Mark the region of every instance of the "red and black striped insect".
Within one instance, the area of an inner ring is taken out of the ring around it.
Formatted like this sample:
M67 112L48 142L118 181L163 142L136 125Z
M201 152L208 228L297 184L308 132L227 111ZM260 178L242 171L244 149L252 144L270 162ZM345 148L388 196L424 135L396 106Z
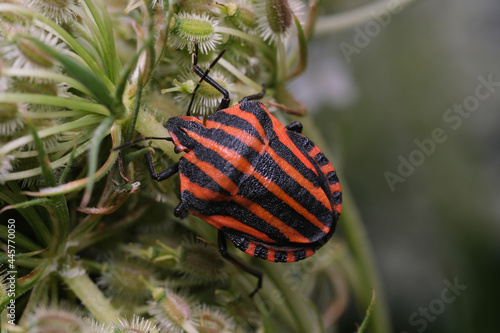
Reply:
M187 115L169 118L166 125L177 153L184 152L178 163L158 173L154 170L151 152L145 155L151 178L161 182L178 172L180 176L181 201L175 210L175 215L183 217L191 213L218 228L218 243L220 254L229 261L259 279L257 288L252 292L251 297L262 287L262 273L239 262L227 252L226 238L230 240L236 247L247 254L273 262L294 262L307 258L327 242L334 232L341 209L342 196L339 181L336 172L321 150L310 140L301 134L302 125L296 121L285 127L269 112L263 104L254 100L263 97L264 92L243 98L239 103L231 107L228 92L207 74L220 58L224 51L215 59L207 70L203 71L198 65L198 48L195 43L192 70L201 78L194 91ZM203 80L219 91L224 96L217 111L204 119L190 116L190 110L196 91Z

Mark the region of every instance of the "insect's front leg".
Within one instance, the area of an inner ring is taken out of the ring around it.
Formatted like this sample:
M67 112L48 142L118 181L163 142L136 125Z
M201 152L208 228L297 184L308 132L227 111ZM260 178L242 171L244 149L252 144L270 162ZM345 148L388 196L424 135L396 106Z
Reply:
M178 172L179 168L179 164L178 162L164 170L158 173L154 170L154 166L151 152L149 152L145 154L146 161L151 178L159 182L167 179L174 175Z

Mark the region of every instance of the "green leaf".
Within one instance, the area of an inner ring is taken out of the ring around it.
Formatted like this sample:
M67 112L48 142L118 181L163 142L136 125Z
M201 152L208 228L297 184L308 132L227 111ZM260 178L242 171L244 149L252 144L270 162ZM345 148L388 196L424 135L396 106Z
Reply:
M92 93L92 97L96 99L97 102L107 107L109 111L113 114L116 112L116 106L117 102L109 90L104 82L86 67L71 57L67 55L57 51L40 41L33 38L31 40L35 43L49 55L60 62L62 64L69 75L80 82Z
M34 208L33 206L29 206L19 210L19 212L24 218L24 219L29 225L35 234L37 239L45 246L51 243L52 236L47 227L48 222L43 219ZM12 182L7 182L7 186L0 187L0 200L5 202L11 205L14 205L28 201L27 197L21 194L21 190L16 182L10 181Z
M97 170L98 160L100 148L102 141L108 132L115 121L115 117L108 117L98 126L94 132L94 136L91 140L91 147L89 151L88 160L89 169L88 170L88 180L82 201L81 206L83 207L87 206L87 205L90 200L91 195L94 185L94 177Z

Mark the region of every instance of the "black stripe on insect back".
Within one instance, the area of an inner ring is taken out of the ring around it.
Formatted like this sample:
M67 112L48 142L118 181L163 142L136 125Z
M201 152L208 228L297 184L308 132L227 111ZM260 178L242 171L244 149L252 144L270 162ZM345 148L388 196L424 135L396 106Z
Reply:
M338 177L336 173L336 171L331 171L326 174L327 181L328 179L329 184L334 185L332 184L337 184L339 182Z
M215 141L219 145L234 151L235 154L238 154L246 159L250 163L254 161L258 160L259 154L255 149L249 146L237 137L224 131L225 130L214 128L206 128L198 134L202 136L207 139ZM212 146L211 149L216 153L217 148ZM234 156L230 157L234 159Z
M298 171L301 175L312 183L316 187L320 187L320 182L318 177L316 173L312 170L305 166L298 156L292 152L290 148L282 142L276 137L268 143L270 148L274 150L277 154L283 158ZM305 154L303 154L308 159L310 158ZM298 146L300 150L300 146Z
M329 162L328 160L323 153L319 152L314 158L316 162L317 162L320 167L327 165Z
M205 128L201 124L196 122L183 119L180 117L171 117L166 123L165 125L169 132L175 135L181 144L189 149L194 149L199 143L187 133L184 129L193 132L200 134Z
M304 177L310 181L316 186L321 186L318 182L318 178L314 172L305 166L295 154L282 142L274 131L273 124L269 114L263 108L261 103L254 101L248 101L240 105L240 109L245 112L253 113L264 130L271 149L272 149L294 167ZM288 136L293 136L292 140L296 140L302 138L302 142L294 142L297 147L306 153L316 146L307 138L293 131L287 131Z
M235 246L236 247L242 251L246 251L250 243L250 241L244 237L239 235L237 235L233 232L231 232L225 227L223 227L222 230L226 236Z
M187 209L196 211L204 215L210 216L219 215L232 217L239 221L244 221L245 224L254 229L267 235L276 242L283 243L287 242L288 238L276 228L271 225L266 221L257 216L245 207L232 201L209 201L198 198L195 194L188 191L183 191L181 197L183 204L185 204Z
M257 257L267 260L268 254L268 249L260 245L257 245L255 248L254 252L254 256Z
M284 223L311 241L315 241L325 235L322 231L303 216L297 212L290 206L277 197L258 181L255 177L252 176L247 178L240 188L238 194L251 200L270 213ZM331 226L331 213L329 210L324 218L328 220L328 221ZM262 231L269 235L272 238L264 228Z
M225 159L212 149L207 148L201 145L199 145L196 149L192 151L196 156L199 160L210 163L217 169L223 173L229 178L236 184L238 184L241 178L245 176L245 174L233 166L230 162Z
M329 197L331 193L328 183L332 184L325 174L322 172L320 168L328 164L329 162L325 155L321 152L315 156L314 160L307 154L303 155L312 162L318 174L318 183L323 189ZM297 133L289 131L287 134L294 143L299 147L307 147L304 149L308 149L312 144L312 147L309 151L316 145L309 139ZM335 181L336 172L335 175L330 175L333 177L333 181Z
M275 134L273 128L273 124L271 119L268 113L263 109L263 105L259 102L255 101L247 101L240 104L240 110L246 112L254 114L257 119L264 130L266 137L269 141Z
M226 113L222 111L221 112L217 112L208 117L208 120L227 126L233 127L243 131L253 136L259 140L264 145L264 140L259 133L251 123L246 120L241 118L236 115Z
M315 144L308 138L295 132L291 131L287 131L287 134L289 137L296 145L299 149L303 149L305 153L307 153L312 150L315 146Z
M232 194L223 188L211 177L204 172L196 165L191 162L186 158L182 158L179 162L179 168L180 172L186 176L190 181L210 190L229 196Z
M278 250L275 252L274 261L277 262L286 262L287 260L288 255L287 252Z
M255 167L255 172L256 172L273 181L288 195L303 207L307 209L311 214L316 216L325 226L331 226L331 210L320 201L307 189L301 186L301 184L284 170L266 153L264 153ZM319 188L318 176L314 175L315 177L313 184L316 183ZM291 206L290 210L294 211ZM251 186L249 190L253 190ZM325 199L329 196L325 195Z
M333 195L334 200L334 204L338 205L342 203L342 193L337 191L338 192L334 192Z
M298 250L295 250L294 253L294 260L297 261L305 259L307 254L306 255L306 251L302 249Z

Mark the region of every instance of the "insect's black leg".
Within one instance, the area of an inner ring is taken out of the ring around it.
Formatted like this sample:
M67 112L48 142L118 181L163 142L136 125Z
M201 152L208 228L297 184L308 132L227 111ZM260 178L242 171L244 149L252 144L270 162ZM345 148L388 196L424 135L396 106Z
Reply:
M258 93L251 95L243 97L239 102L240 104L250 100L258 100L264 97L266 90L266 86L264 85L262 85L262 90Z
M256 277L258 281L256 289L248 295L252 298L258 290L262 289L262 285L263 277L262 272L246 265L240 262L229 254L227 251L227 243L226 238L222 230L218 229L218 243L219 251L223 258L224 258L232 264L250 274Z
M293 121L293 122L286 126L286 129L299 133L301 133L303 128L303 126L300 122L296 121Z
M149 152L145 154L146 161L151 178L159 182L165 180L169 178L178 172L179 165L176 163L163 171L162 171L158 173L155 172L153 163L152 154Z
M189 116L192 105L197 91L203 81L207 82L209 84L221 93L223 97L217 111L229 107L230 101L229 95L228 91L208 75L210 71L224 54L225 50L220 53L210 65L208 69L204 71L197 65L198 61L198 43L196 42L194 43L195 49L192 58L192 69L194 73L200 77L200 79L197 84L197 85L193 91L191 100L186 114Z
M184 207L182 202L177 205L177 206L174 210L174 216L175 216L179 218L184 218L188 216L189 214L188 210Z

